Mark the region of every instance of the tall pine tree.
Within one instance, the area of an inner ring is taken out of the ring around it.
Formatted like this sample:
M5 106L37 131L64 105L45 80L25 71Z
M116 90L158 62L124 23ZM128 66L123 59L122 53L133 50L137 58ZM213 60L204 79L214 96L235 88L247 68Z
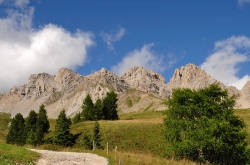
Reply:
M102 100L98 98L94 105L94 120L99 120L103 119L103 107Z
M93 141L94 141L97 148L101 148L101 141L102 141L101 137L100 126L98 122L99 121L95 121L93 129Z
M43 142L45 132L46 133L48 133L50 126L47 115L47 112L43 104L42 104L39 109L38 116L36 124L36 130L37 140L38 144L42 144Z
M93 120L94 118L94 105L92 100L90 94L87 94L87 95L84 100L83 103L82 110L82 114L85 120Z
M28 117L27 118L25 122L25 126L27 134L27 137L26 142L29 144L33 144L31 145L36 146L38 142L37 141L37 133L36 129L37 129L36 125L37 121L37 115L35 111L33 110L31 110Z
M109 91L103 101L103 111L104 119L107 120L118 120L119 118L118 119L117 108L117 102L118 100L117 95L114 91L110 91L110 93Z
M70 127L72 123L71 122L70 118L67 118L66 115L65 110L62 110L58 117L56 121L55 132L53 142L55 144L66 146L70 146L74 144L74 140L73 136L70 132Z
M11 124L9 132L6 138L6 142L11 144L24 145L26 141L26 138L27 134L26 136L25 125L25 121L23 117L19 112L18 114L16 114L14 118L11 120Z

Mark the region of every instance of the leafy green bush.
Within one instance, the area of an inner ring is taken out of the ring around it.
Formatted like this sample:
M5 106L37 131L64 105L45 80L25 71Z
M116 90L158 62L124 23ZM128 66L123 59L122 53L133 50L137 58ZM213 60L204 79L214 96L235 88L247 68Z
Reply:
M166 112L166 117L164 122L165 126L165 134L168 141L170 141L172 154L177 158L183 159L183 158L202 163L207 163L224 165L233 164L246 164L250 163L250 151L247 146L248 144L246 140L247 134L245 130L245 123L238 116L234 115L234 111L233 108L235 104L235 100L233 96L229 98L227 91L223 91L216 83L209 86L209 87L195 91L190 89L176 89L173 91L172 98L168 100L167 104L170 108Z

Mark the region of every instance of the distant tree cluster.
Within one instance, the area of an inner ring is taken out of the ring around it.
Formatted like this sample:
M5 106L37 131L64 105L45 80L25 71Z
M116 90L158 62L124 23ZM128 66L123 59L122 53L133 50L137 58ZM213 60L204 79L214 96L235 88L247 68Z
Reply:
M86 120L102 120L100 119L107 120L118 120L117 107L117 100L118 102L117 94L113 91L109 91L106 96L103 100L99 99L95 102L95 105L93 102L90 95L88 94L85 98L83 102L82 111L82 113L81 113L85 121ZM79 120L79 115L78 117ZM76 114L78 115L80 114ZM76 118L77 120L77 117Z
M34 146L39 145L45 142L44 137L45 133L48 133L50 126L47 115L44 105L41 105L38 114L33 110L30 111L29 115L25 120L19 112L11 121L11 124L9 132L6 138L6 142L12 144L22 145L26 144L30 144ZM113 91L107 93L107 96L103 100L99 99L94 104L89 94L86 97L83 102L82 111L81 113L77 113L73 118L73 123L77 123L81 120L81 116L83 116L84 120L94 120L96 121L93 128L93 136L89 137L85 132L82 139L84 147L87 149L94 147L101 148L101 137L100 126L97 120L118 120L117 109L117 94ZM70 127L72 124L71 119L66 116L65 110L62 110L57 118L54 132L53 137L47 138L46 143L59 145L66 146L70 146L74 145L77 135L73 135L70 131Z
M172 98L168 100L167 104L169 108L166 112L166 117L164 122L165 126L165 134L167 139L171 145L170 150L175 158L183 159L183 158L198 162L201 164L234 165L234 164L241 165L250 164L250 152L247 141L246 142L247 134L245 128L245 124L238 116L234 115L234 110L235 100L234 96L229 97L227 91L223 91L217 84L213 84L208 87L200 90L182 89L175 89L172 94Z
M30 144L34 146L35 146L44 142L44 134L49 132L48 131L50 126L47 116L47 112L44 108L44 105L41 105L38 114L33 110L30 111L29 115L26 120L23 117L19 112L11 121L11 124L9 132L6 138L6 142L12 144L22 145L26 144Z

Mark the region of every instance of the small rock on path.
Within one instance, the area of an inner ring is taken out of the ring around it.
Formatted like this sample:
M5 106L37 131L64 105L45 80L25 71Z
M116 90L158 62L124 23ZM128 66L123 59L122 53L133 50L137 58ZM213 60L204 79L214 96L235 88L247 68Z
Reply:
M105 158L94 154L86 153L68 152L58 152L54 151L42 150L31 149L29 150L34 151L42 154L41 158L36 162L36 165L108 165L108 160Z

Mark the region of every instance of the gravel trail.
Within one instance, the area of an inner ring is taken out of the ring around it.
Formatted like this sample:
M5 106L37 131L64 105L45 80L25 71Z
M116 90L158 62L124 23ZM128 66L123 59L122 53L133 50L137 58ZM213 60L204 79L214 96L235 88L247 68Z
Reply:
M105 158L94 154L86 153L68 152L59 152L53 151L43 150L29 149L36 152L41 153L42 156L41 157L36 163L36 165L108 165L108 160Z

